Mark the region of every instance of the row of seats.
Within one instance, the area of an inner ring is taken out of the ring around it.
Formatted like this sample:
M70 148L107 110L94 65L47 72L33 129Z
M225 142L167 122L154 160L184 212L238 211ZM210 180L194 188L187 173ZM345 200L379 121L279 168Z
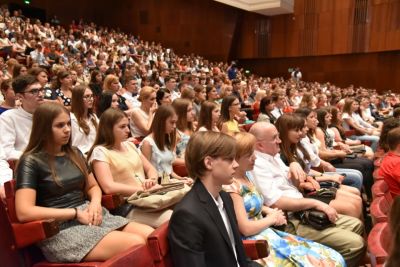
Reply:
M137 267L173 267L172 260L170 256L167 236L168 230L168 222L159 227L149 236L147 245L135 246L120 254L104 262L69 263L69 264L52 263L45 261L39 249L33 245L35 243L55 235L59 232L58 223L53 220L37 221L26 223L20 223L16 217L15 208L15 180L5 183L6 199L5 203L0 203L0 236L2 237L0 243L0 259L2 259L1 265L10 267L25 266L44 267L73 266L77 267L114 266L122 267L127 266L132 266L132 262ZM255 259L263 258L268 256L268 243L264 240L247 240L243 242L248 258ZM103 195L102 201L102 205L111 211L122 203L122 198L117 195Z
M373 176L375 181L372 187L372 192L373 200L370 207L370 212L372 220L373 226L368 236L368 249L370 256L372 266L383 266L388 256L391 240L391 234L388 219L393 201L393 197L390 192L387 184L382 177L378 175L380 164L384 156L384 151L377 151L375 154L375 161L374 159L375 170Z

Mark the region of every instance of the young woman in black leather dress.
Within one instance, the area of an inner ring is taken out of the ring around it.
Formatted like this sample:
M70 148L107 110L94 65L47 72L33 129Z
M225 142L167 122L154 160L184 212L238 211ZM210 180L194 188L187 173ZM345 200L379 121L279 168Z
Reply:
M146 239L153 228L137 223L131 223L125 218L110 215L108 211L101 207L101 191L94 178L88 169L82 153L76 148L71 147L71 124L68 110L59 104L47 103L40 106L33 115L33 125L29 143L17 167L16 179L17 183L16 200L16 211L18 219L22 222L27 222L36 220L55 219L60 222L60 233L37 244L48 261L57 262L104 261L134 245L146 243Z

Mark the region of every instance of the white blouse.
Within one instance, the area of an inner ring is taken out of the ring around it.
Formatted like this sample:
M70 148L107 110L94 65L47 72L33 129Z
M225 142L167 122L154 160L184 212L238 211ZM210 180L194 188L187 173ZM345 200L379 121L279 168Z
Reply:
M95 141L97 130L95 126L92 122L92 118L94 118L98 124L98 119L96 115L92 114L90 118L85 120L87 123L90 129L89 133L87 136L84 132L80 127L78 123L78 121L76 117L72 112L71 115L71 124L72 130L71 135L72 133L72 145L78 147L79 150L84 154L86 154L90 149Z

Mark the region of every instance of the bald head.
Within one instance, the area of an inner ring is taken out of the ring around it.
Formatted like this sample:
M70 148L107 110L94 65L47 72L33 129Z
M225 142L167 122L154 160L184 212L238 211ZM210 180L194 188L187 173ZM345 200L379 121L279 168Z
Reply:
M271 132L272 129L276 129L274 125L270 123L264 122L256 122L251 128L249 132L255 136L258 140L260 140L264 138L266 133Z
M280 151L279 144L282 142L279 138L279 133L274 125L266 122L257 122L251 127L250 132L252 134L256 137L257 140L255 149L260 152L268 154L274 157Z

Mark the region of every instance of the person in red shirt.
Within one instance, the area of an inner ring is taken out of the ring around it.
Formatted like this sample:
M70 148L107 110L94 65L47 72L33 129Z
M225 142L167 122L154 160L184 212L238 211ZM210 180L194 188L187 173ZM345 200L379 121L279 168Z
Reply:
M393 129L388 133L387 138L387 144L390 150L384 158L381 164L378 174L383 177L385 181L388 185L390 191L393 197L400 195L400 127L398 127Z

